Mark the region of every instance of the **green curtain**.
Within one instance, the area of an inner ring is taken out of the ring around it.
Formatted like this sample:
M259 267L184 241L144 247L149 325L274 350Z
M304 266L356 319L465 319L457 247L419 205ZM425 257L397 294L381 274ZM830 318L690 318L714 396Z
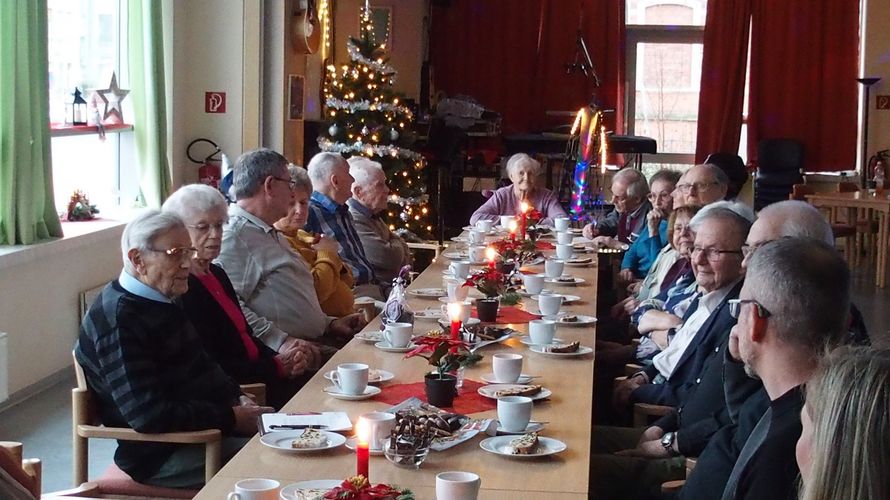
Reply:
M47 8L46 0L1 0L0 5L0 244L29 244L41 239L62 236L62 229L53 200L49 126L49 87L48 83Z
M172 183L167 154L167 138L166 123L162 15L160 0L129 0L127 7L128 36L127 40L130 95L134 111L134 129L140 177L140 192L146 206L158 208L170 193Z

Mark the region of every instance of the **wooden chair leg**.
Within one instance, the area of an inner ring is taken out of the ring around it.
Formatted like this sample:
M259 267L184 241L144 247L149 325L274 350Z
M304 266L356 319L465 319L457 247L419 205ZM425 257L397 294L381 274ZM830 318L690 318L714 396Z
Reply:
M72 407L74 415L72 429L72 454L73 476L73 487L77 487L82 484L88 481L88 474L89 450L88 439L79 435L78 428L79 422L84 421L83 413L87 411L80 403L81 400L77 397L77 391L83 390L76 388L72 390Z
M214 477L221 467L222 460L221 453L221 440L218 440L206 443L205 456L205 481L208 482Z

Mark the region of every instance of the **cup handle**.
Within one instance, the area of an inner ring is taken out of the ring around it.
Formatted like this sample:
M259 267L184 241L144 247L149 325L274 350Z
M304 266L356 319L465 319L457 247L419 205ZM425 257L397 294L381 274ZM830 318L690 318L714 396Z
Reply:
M386 342L387 344L391 346L393 345L392 341L392 337L391 330L383 330L383 338Z
M241 495L238 493L234 492L230 492L227 496L227 500L241 500Z
M341 388L340 381L339 373L335 370L331 375L331 381L339 388Z

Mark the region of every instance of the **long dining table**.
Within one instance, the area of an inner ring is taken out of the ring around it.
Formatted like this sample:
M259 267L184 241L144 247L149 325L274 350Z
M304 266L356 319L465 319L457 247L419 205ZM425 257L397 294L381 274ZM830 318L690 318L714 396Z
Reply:
M534 404L532 420L547 422L540 435L557 439L567 444L565 451L550 457L516 458L492 454L480 448L480 441L489 436L482 434L445 451L433 451L417 471L399 468L382 456L371 456L369 472L371 482L393 484L412 489L419 499L434 499L436 473L452 470L472 471L482 477L479 499L552 498L584 498L588 496L593 390L594 354L576 357L554 357L535 353L515 338L481 348L482 360L465 371L465 380L481 381L481 376L492 371L492 354L500 352L514 352L524 355L523 373L540 376L533 382L553 391L549 398ZM226 496L240 479L258 477L278 480L282 486L303 480L346 479L356 473L356 454L345 446L313 453L291 453L266 447L256 435L218 473L200 492L196 498L217 500ZM335 399L322 390L331 384L323 375L341 363L359 362L394 373L395 378L380 385L384 392L390 384L420 382L431 368L422 357L404 359L404 354L384 352L372 344L353 339L333 356L327 363L283 408L282 412L308 412L341 411L348 414L354 424L363 413L385 410L390 404L377 400L347 401ZM593 262L586 267L566 267L564 272L585 280L584 284L567 286L546 284L554 292L581 296L581 301L563 305L563 310L573 314L594 315L597 291L597 257L593 254ZM441 255L413 281L408 289L443 288L443 272L449 261ZM557 337L591 347L595 345L596 331L594 326L558 326ZM409 295L409 304L415 311L441 307L440 300ZM415 335L440 327L433 321L415 320ZM496 418L496 409L472 414L471 418ZM523 333L527 333L528 323L504 325ZM379 316L367 325L366 330L380 330ZM522 307L537 306L535 301L525 297ZM543 264L523 269L543 273Z

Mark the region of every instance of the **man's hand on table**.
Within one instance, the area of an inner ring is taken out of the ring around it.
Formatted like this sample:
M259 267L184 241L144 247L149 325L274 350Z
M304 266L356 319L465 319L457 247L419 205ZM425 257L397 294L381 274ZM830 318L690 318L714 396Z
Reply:
M591 224L588 224L583 227L582 232L582 236L588 239L594 239L598 235L598 231L595 225Z
M361 313L355 313L339 318L332 321L329 326L326 333L337 338L350 338L362 329L367 323Z
M257 419L261 414L275 412L274 408L266 406L236 406L232 408L235 419L235 424L234 431L238 434L248 436L255 434L257 431Z

